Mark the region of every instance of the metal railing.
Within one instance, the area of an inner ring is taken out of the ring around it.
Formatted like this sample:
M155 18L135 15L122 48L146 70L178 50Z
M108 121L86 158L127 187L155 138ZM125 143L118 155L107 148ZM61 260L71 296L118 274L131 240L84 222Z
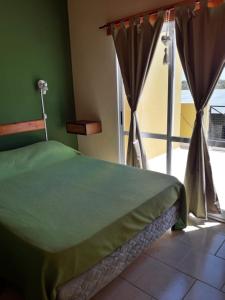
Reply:
M225 106L219 105L211 105L209 111L209 126L208 135L209 139L220 140L225 140Z
M210 111L209 109L210 114L213 114L213 110L214 111L219 114L225 115L225 106L219 105L210 105ZM222 112L219 110L220 108L224 108L224 112ZM218 107L219 109L217 109Z

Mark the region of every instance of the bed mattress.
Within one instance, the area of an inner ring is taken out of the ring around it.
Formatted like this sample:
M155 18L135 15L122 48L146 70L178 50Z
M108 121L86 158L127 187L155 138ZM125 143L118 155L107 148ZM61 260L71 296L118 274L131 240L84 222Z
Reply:
M89 300L114 279L124 271L132 262L149 248L151 244L173 226L179 218L179 203L178 202L150 224L148 225L134 237L118 248L111 254L102 260L86 272L76 278L73 279L58 289L57 300Z
M2 176L0 183L0 233L2 241L0 251L0 276L12 281L23 289L27 300L52 300L56 298L57 290L62 285L85 272L129 240L151 223L179 200L181 208L180 218L185 224L186 220L186 205L183 185L174 177L148 171L143 171L133 168L92 159L78 154L71 149L57 142L50 142L34 145L24 152L20 150L13 155L15 161L14 166L19 164L21 160L26 162L26 167L18 167L18 172L10 173L10 167L6 177ZM5 152L5 156L3 165L8 160ZM0 170L1 168L1 154L0 156ZM33 167L28 167L31 162Z

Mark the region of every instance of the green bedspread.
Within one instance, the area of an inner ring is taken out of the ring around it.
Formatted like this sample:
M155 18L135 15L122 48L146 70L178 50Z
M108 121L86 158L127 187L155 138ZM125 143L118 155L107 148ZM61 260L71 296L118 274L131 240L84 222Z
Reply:
M1 238L0 257L0 276L8 279L23 288L27 300L55 300L57 288L69 280L87 270L128 240L159 216L179 199L182 207L181 218L186 224L186 206L183 186L176 178L153 172L140 170L93 159L78 155L74 150L56 142L45 142L18 150L0 153L0 234ZM8 159L8 166L4 176L2 172ZM10 163L10 155L12 155L14 163ZM20 164L21 160L27 163Z

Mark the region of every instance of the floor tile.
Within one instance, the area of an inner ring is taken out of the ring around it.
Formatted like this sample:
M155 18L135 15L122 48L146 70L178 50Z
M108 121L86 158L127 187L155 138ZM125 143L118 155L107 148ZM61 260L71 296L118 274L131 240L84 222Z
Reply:
M219 289L221 288L225 281L225 260L209 254L201 253L193 251L189 252L184 258L176 267L181 271L202 281Z
M158 259L163 262L173 267L177 265L184 257L184 255L187 255L191 250L190 246L189 246L181 241L176 239L161 239L156 242L146 251L146 255L148 255Z
M225 240L225 235L220 234L215 231L212 231L204 229L198 229L198 230L187 232L179 237L179 239L191 247L199 251L215 255L218 250L221 246Z
M153 300L153 298L135 287L126 281L120 278L117 278L110 284L106 287L91 300Z
M213 221L209 222L207 226L208 226L207 229L208 231L212 231L225 235L225 224L223 223L221 223L216 221ZM203 224L203 226L206 230L206 226L205 228Z
M188 223L191 225L195 226L195 227L200 229L204 229L208 231L211 231L219 233L225 235L225 223L222 223L218 221L210 219L206 221L197 218L193 216L189 216L189 218Z
M137 259L127 268L124 271L120 276L125 279L127 279L131 282L135 282L138 278L142 276L143 273L147 273L149 268L147 262L148 262L148 258L146 255L142 255Z
M194 279L168 266L153 258L149 257L143 257L136 264L131 266L124 272L122 276L139 288L148 293L154 297L160 300L181 300L191 287L194 282Z
M221 258L225 259L225 243L224 243L221 248L220 248L216 254L216 256Z
M171 240L175 240L184 234L185 234L185 232L181 230L174 231L170 230L169 230L161 236L161 238L154 242L156 242L160 240L166 240L170 239Z
M197 281L191 289L187 295L184 299L185 300L224 300L225 298L225 294L214 288L209 286L206 284L199 281Z

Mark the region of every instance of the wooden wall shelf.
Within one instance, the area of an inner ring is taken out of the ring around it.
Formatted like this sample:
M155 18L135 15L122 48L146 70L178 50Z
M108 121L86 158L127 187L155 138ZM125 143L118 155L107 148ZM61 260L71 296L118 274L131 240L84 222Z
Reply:
M5 136L20 133L36 131L41 130L45 128L44 120L42 118L41 120L37 120L24 122L20 122L7 124L0 124L0 136Z
M67 122L66 126L68 134L69 133L83 135L90 135L97 134L102 132L102 128L101 123L100 121L95 121L81 120L79 121Z

